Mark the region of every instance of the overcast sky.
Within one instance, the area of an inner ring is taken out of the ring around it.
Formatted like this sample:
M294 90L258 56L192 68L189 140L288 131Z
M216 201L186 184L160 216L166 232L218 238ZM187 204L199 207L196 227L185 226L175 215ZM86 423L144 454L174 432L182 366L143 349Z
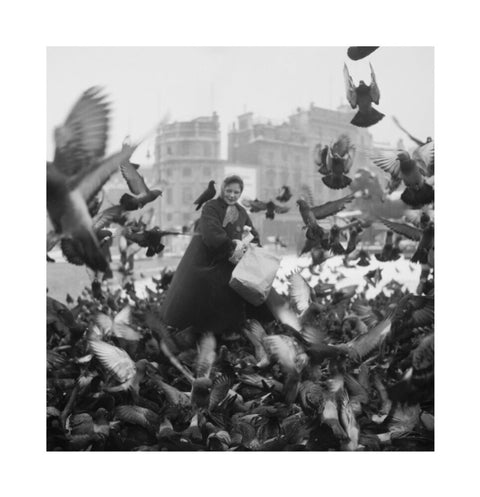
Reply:
M237 116L247 110L258 116L284 121L298 107L307 108L312 101L317 106L334 109L346 101L342 66L346 61L355 84L361 79L370 84L370 61L373 66L381 93L380 104L376 107L387 116L369 129L375 140L395 144L402 135L389 116L395 115L411 133L421 139L434 134L434 51L432 47L381 47L367 58L355 62L347 58L346 47L113 47L47 48L47 160L53 156L53 128L63 122L75 101L86 88L95 85L104 86L113 104L109 152L119 147L125 135L130 134L134 139L143 136L169 111L172 120L189 120L202 115L210 115L214 109L219 115L222 135L222 158L226 158L227 133ZM150 161L144 156L148 147L153 152L150 141L146 141L136 160L145 166ZM414 145L407 138L404 143L408 146Z

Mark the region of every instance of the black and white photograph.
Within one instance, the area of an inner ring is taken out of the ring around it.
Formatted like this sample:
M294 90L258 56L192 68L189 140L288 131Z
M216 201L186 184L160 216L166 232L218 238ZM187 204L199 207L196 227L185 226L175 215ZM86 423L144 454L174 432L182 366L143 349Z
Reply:
M47 47L47 177L46 451L435 451L434 341L435 191L434 46L378 46L298 47Z
M221 0L36 2L26 1L5 6L2 31L3 216L2 447L6 462L2 481L5 495L131 496L136 495L256 496L357 495L472 495L476 486L478 339L476 313L478 294L476 206L480 181L475 159L478 136L478 17L469 3L400 2L230 1ZM435 159L440 167L435 184Z

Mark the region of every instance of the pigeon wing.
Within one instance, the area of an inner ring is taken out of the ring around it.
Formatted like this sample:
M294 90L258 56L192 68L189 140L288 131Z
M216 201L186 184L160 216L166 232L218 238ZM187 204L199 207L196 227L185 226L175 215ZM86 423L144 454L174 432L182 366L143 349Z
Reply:
M307 310L310 304L311 300L311 288L299 272L294 272L288 279L290 283L289 292L290 299L297 314L301 314Z
M121 384L133 379L136 372L136 366L126 351L102 341L92 340L89 343L91 350L100 362Z
M417 326L423 326L432 324L434 321L434 300L432 297L414 296L410 298L415 310L411 313L416 327Z
M265 202L255 199L250 202L250 211L253 212L259 212L267 209L267 205Z
M412 156L415 161L419 167L423 170L424 174L430 176L434 163L434 142L433 140L418 148L413 152Z
M141 336L138 332L132 329L130 325L131 319L131 309L129 305L126 305L115 317L113 323L114 324L113 329L114 335L125 340L136 341L140 340Z
M115 417L122 421L140 426L148 430L155 430L160 423L160 416L150 409L133 405L122 405L115 408Z
M377 154L371 154L370 159L376 166L389 173L395 178L399 177L400 169L400 162L397 157L397 152L381 152Z
M336 200L327 202L319 206L312 207L312 211L316 219L323 219L327 217L335 214L340 211L344 209L347 203L351 202L354 198L354 194L351 194Z
M387 318L379 323L365 334L355 338L346 344L351 348L357 356L361 359L365 358L372 351L380 346L388 335L391 329L391 319Z
M231 379L226 375L220 375L214 380L212 388L210 395L209 405L209 409L211 410L218 406L225 398L230 390L231 384Z
M380 91L378 86L373 68L373 67L370 62L371 77L370 92L370 96L373 102L378 105L379 103L380 95Z
M107 143L109 127L109 115L110 109L109 104L105 100L105 96L100 94L102 90L100 87L92 87L83 93L72 109L63 126L56 128L55 133L55 143L56 147L54 161L55 167L59 172L68 177L76 176L90 166L92 162L97 160L104 155Z
M135 150L137 145L131 147L127 145L124 145L121 150L111 155L100 162L93 164L91 168L74 184L72 182L72 187L78 187L79 192L87 202L99 192L104 185L117 170L122 162L129 159Z
M381 222L387 226L391 230L398 234L406 237L411 240L416 241L420 241L422 234L422 230L408 224L391 221L384 218L380 218Z
M357 105L357 99L356 90L352 79L349 73L348 68L346 64L344 64L344 68L343 70L347 101L348 101L353 109L355 109Z
M82 266L85 262L85 261L81 254L81 247L80 250L74 239L69 238L62 238L60 244L63 255L67 261L71 264Z
M290 209L290 207L277 205L278 204L274 204L274 209L275 213L280 214L282 214L288 212Z
M215 350L216 346L216 342L215 338L213 334L209 332L203 335L200 341L198 349L198 353L196 369L196 374L197 378L206 377L207 379L210 375L213 363L215 361L216 355Z
M101 334L101 336L108 336L112 333L114 324L112 319L107 315L103 313L98 313L95 317L95 321L96 325L100 328Z
M295 364L296 352L291 342L286 340L281 335L274 335L268 336L263 340L267 349L270 354L281 366L285 373L295 372Z
M301 184L299 198L304 200L310 208L314 205L314 200L312 190L310 186L305 184Z
M144 195L150 191L145 183L144 179L138 172L134 165L128 160L123 160L120 166L121 172L131 192L136 195Z
M125 211L122 206L118 205L114 205L104 210L96 215L93 219L93 227L94 231L96 231L108 227L112 223L116 223L120 224L123 220Z

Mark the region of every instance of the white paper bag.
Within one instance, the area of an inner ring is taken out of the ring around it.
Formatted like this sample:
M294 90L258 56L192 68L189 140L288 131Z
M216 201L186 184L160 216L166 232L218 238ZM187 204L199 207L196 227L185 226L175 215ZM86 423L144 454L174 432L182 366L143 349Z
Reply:
M229 283L232 288L247 301L253 305L258 306L262 304L267 298L273 283L276 274L280 266L280 258L270 253L264 248L253 245L250 245L245 253L234 269Z

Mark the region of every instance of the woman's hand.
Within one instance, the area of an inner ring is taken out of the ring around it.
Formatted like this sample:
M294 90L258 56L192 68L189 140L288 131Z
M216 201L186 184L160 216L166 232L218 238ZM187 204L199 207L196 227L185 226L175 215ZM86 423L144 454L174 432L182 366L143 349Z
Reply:
M247 249L248 245L243 242L240 240L234 239L236 240L233 240L235 244L235 248L233 253L229 259L228 259L231 263L236 264L240 261L244 254Z

